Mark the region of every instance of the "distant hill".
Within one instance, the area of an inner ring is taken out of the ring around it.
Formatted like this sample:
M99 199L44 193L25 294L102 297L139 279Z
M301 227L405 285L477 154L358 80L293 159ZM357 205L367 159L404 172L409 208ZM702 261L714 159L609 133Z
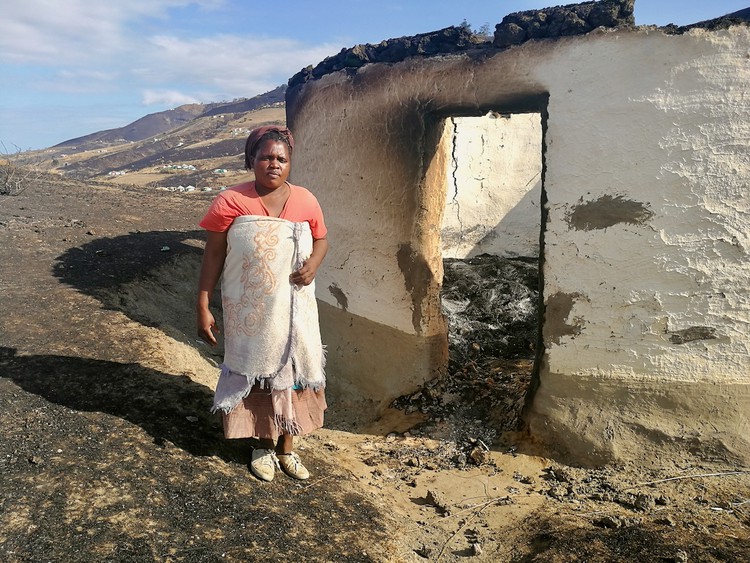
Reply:
M734 12L729 14L723 17L732 18L736 18L741 19L750 20L750 7Z
M50 164L51 170L66 177L90 181L148 187L201 186L215 189L237 183L247 177L243 156L245 140L252 129L265 124L285 124L286 118L283 96L284 87L248 100L203 105L195 104L144 117L121 129L99 132L46 149L25 153L24 157L32 161L42 159ZM136 137L148 132L153 134L140 140L127 140L122 137L128 133ZM161 126L169 129L155 133Z
M147 115L123 127L101 131L65 141L54 146L53 148L77 147L94 143L113 143L125 141L139 141L172 129L178 126L189 122L203 113L206 107L202 104L188 104L177 108Z
M282 85L271 91L251 98L207 104L188 104L172 109L147 115L123 127L106 130L64 141L51 148L60 149L74 147L78 150L91 148L95 145L107 145L116 143L141 141L172 130L201 117L209 117L223 114L253 111L262 108L284 103L284 96L286 89L286 85Z
M241 99L226 103L211 104L204 107L207 108L200 117L207 117L227 113L236 113L253 111L262 108L284 103L287 85L285 84L269 92L261 94L249 99Z

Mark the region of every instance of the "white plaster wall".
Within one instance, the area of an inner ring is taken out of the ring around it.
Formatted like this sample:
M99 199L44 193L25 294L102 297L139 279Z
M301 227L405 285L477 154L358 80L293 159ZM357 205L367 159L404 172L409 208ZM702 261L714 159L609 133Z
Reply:
M563 42L552 57L532 70L550 91L546 183L549 211L545 238L544 293L547 300L559 293L574 297L565 323L577 334L547 335L547 364L550 373L661 381L750 382L750 260L750 219L748 197L750 141L750 73L748 28L709 32L698 29L680 37L653 32L591 36L585 40ZM616 200L641 203L652 216L641 222L620 222L604 228L587 229L570 224L580 206ZM714 338L677 343L673 340L693 326L713 331Z
M451 115L481 115L490 109L513 113L545 110L544 305L544 354L539 365L539 382L531 412L539 422L531 430L583 458L595 449L613 449L637 442L635 434L656 436L661 445L681 438L694 426L702 432L734 436L749 460L750 402L750 207L748 193L750 138L750 31L737 25L727 30L668 35L656 29L600 31L583 36L532 42L479 56L453 55L366 66L352 73L340 72L306 84L288 109L296 138L295 179L318 194L330 227L331 251L318 278L319 298L338 308L345 295L347 312L394 330L393 342L402 334L438 335L440 261L441 211L446 207L445 179L425 181L440 159L435 131ZM401 382L397 361L380 372L378 363L357 365L359 348L380 350L381 341L369 327L351 341L350 363L368 377ZM421 375L407 374L414 381L429 378L436 366L415 355L409 369L425 361Z
M537 113L515 114L501 114L489 112L483 117L454 117L446 120L446 134L451 137L450 149L451 153L446 174L446 208L441 231L443 256L450 258L465 258L485 253L507 257L539 255L542 145L541 115Z

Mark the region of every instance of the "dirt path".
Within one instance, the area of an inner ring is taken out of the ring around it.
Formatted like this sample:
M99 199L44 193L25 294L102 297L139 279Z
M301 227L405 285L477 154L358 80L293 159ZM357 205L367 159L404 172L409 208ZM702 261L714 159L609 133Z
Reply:
M530 447L507 435L487 451L478 439L471 454L436 430L441 424L397 411L367 427L351 425L351 413L338 411L334 396L326 429L300 442L313 476L309 482L294 482L282 475L270 484L257 482L246 469L251 441L223 441L217 418L208 413L218 360L193 339L192 297L203 237L194 229L211 196L54 182L35 186L14 197L0 197L0 561L517 561L750 561L750 473L715 460L700 466L681 465L647 455L641 468L575 469L527 453Z

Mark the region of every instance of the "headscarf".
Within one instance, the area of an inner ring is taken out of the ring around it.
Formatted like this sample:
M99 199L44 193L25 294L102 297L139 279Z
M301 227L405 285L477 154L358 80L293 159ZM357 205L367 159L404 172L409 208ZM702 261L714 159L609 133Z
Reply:
M245 165L247 169L252 168L252 161L251 156L257 150L257 146L264 135L275 130L277 132L288 141L290 152L292 152L294 148L294 139L291 131L287 127L272 125L259 127L251 131L246 141L245 150Z

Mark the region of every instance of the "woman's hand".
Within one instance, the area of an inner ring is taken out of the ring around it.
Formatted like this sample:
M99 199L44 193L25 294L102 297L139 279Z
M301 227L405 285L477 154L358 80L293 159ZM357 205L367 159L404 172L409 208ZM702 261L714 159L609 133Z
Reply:
M212 346L218 344L214 334L219 332L215 319L209 308L209 304L212 294L221 274L226 256L227 244L227 233L208 231L206 245L203 256L199 280L199 288L196 304L196 310L197 332L198 336Z
M308 259L301 268L290 275L290 280L292 284L306 286L311 284L315 277L317 269L317 266Z
M315 278L316 273L326 254L328 249L328 243L326 238L313 240L313 249L309 258L304 262L302 267L290 275L290 282L296 285L310 285Z
M220 332L213 315L207 307L198 306L197 311L197 326L198 336L207 343L212 346L217 346L217 341L213 333L219 334Z

